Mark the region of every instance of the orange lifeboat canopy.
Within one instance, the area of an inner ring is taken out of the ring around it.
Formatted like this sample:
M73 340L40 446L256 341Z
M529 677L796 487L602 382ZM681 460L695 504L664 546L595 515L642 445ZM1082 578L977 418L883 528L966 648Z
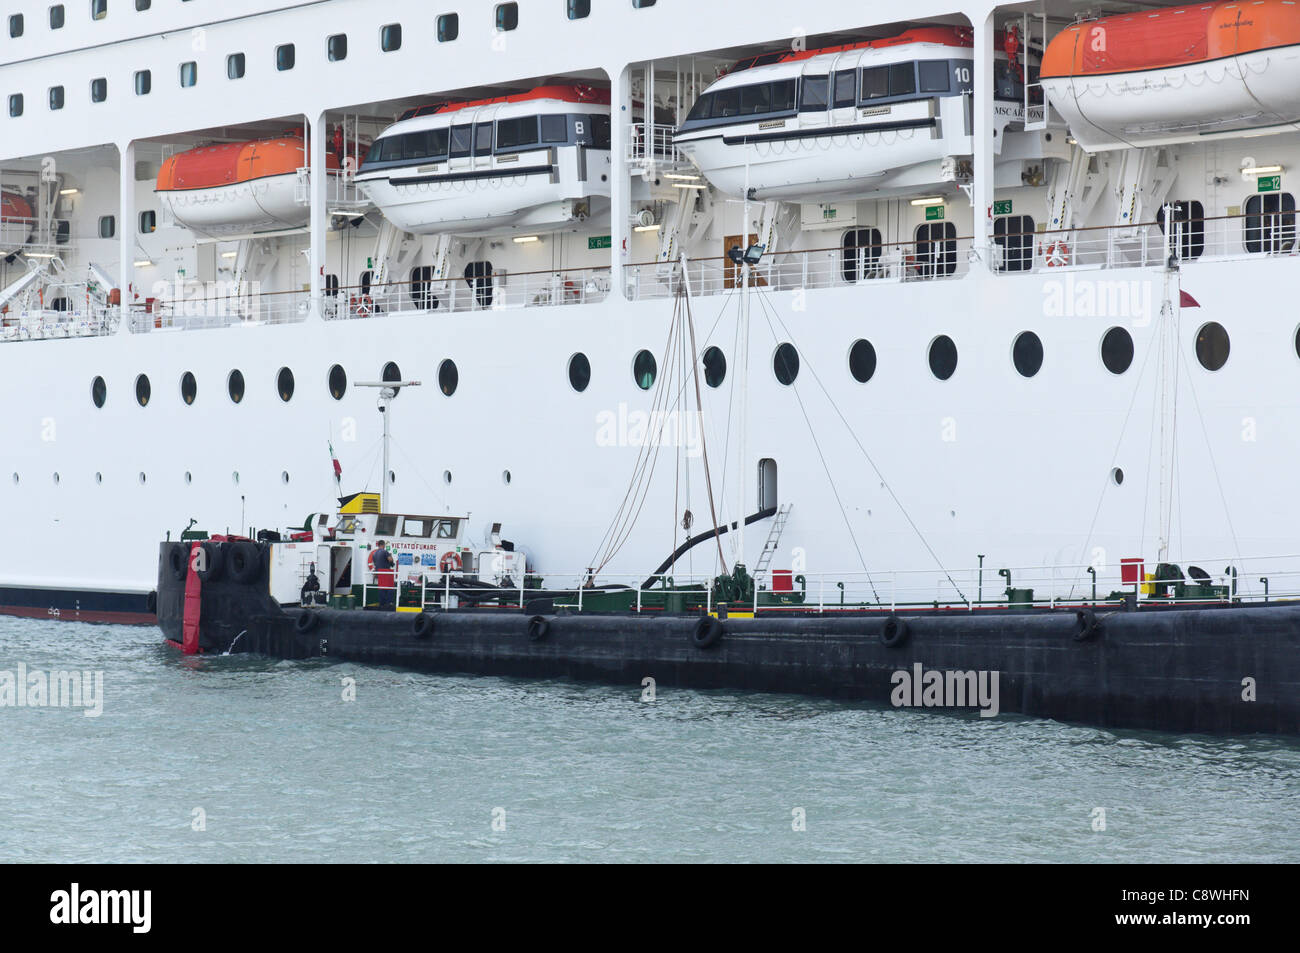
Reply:
M307 144L300 136L286 136L280 138L205 146L189 150L170 157L162 163L155 190L161 192L195 190L226 186L280 175L295 174L298 169L308 165ZM326 152L327 171L338 172L340 168L338 157L332 152Z
M2 192L0 196L0 218L7 220L28 220L33 218L33 211L29 202L21 196L11 192Z
M1102 75L1172 68L1276 48L1300 45L1300 8L1286 0L1253 0L1242 2L1200 4L1113 16L1077 23L1054 36L1041 59L1042 78Z

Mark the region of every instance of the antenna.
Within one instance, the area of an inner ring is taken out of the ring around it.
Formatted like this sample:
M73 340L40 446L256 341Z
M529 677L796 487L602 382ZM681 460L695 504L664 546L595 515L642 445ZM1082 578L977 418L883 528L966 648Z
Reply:
M387 508L389 513L393 511L390 507L386 507L389 483L390 433L390 418L388 413L389 405L398 395L402 387L415 387L422 386L422 382L415 380L404 381L360 382L353 386L381 389L377 405L383 420L383 436L382 443L383 467L381 481L382 488L380 503L381 510Z

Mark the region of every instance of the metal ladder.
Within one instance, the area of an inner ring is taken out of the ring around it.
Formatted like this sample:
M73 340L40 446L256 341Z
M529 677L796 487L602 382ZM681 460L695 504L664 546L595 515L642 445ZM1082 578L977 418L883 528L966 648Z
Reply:
M768 536L754 570L755 575L762 573L768 568L777 550L780 537L793 504L785 504L779 507Z

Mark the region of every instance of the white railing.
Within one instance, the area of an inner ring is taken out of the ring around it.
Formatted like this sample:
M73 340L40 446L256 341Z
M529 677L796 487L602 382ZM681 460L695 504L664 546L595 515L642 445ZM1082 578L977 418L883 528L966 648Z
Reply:
M213 297L198 294L192 298L169 300L153 300L132 306L131 330L137 333L226 327L244 325L287 324L305 321L310 313L311 297L308 292L272 292Z
M0 342L6 342L99 336L111 334L117 330L121 309L83 306L69 311L38 310L32 311L11 311L0 315Z
M626 158L629 163L635 165L679 165L690 163L674 144L675 126L666 124L651 124L647 135L647 126L643 123L635 123L629 129L629 141L627 145Z

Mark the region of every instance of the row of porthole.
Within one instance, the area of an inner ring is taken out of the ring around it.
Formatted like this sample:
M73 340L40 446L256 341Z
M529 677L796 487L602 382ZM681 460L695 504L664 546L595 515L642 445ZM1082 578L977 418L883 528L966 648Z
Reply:
M502 483L508 486L512 484L513 476L511 470L507 469L502 471ZM443 471L443 482L447 485L451 485L453 481L453 473L449 469ZM62 481L62 474L56 470L51 477L55 485L60 485ZM146 472L142 471L138 473L138 482L142 485L147 484L148 478ZM103 472L96 472L93 479L97 485L102 485L104 481ZM15 486L21 485L21 475L15 471L12 475L12 481ZM232 471L232 481L235 485L239 485L241 479L239 471ZM288 485L291 479L288 471L282 471L281 480L283 484ZM193 478L191 471L185 471L184 476L184 482L188 485L192 483ZM389 470L389 485L396 483L396 472Z
M448 359L441 362L438 371L439 388L444 395L450 397L456 392L459 382L458 369L454 361ZM341 365L334 364L327 373L327 388L333 399L340 400L345 396L348 386L347 374ZM281 400L287 403L292 399L297 385L291 368L281 367L276 378L276 391ZM246 385L242 371L231 370L227 378L227 394L233 403L241 403L245 395ZM192 372L187 371L180 378L180 391L182 402L191 406L197 398L197 379ZM135 379L135 400L142 407L147 406L152 396L152 386L148 375L140 374ZM107 398L107 384L103 376L97 376L92 380L91 391L92 401L97 408L104 408ZM388 362L382 372L382 381L395 382L402 380L400 368L393 362Z

